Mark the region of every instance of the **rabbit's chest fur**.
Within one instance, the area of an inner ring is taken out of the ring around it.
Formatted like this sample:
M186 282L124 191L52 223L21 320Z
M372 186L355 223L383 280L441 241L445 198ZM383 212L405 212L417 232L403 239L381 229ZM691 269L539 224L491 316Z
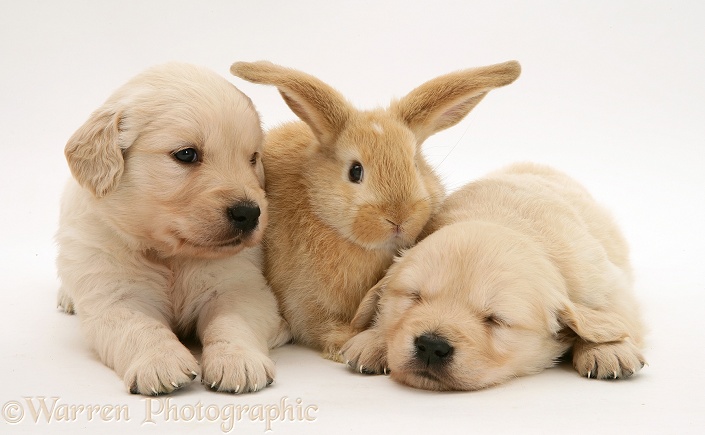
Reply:
M269 204L269 223L265 233L265 273L279 301L282 311L298 341L319 347L321 336L330 330L330 323L350 323L363 296L382 277L392 261L396 251L392 249L375 250L367 249L346 239L333 228L320 220L316 214L301 173L306 167L305 159L307 142L301 138L305 125L291 124L269 132L264 161L267 193Z

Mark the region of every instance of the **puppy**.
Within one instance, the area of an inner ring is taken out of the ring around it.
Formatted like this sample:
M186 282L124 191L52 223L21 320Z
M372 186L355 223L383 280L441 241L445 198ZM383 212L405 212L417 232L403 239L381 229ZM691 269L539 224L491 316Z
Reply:
M372 326L346 342L342 351L350 366L361 373L386 373L389 369L393 379L415 387L434 390L476 390L545 369L571 349L574 368L584 377L606 379L629 377L645 365L640 349L643 329L631 290L632 279L626 243L612 219L577 182L551 168L530 164L518 164L497 172L450 195L424 231L430 235L397 259L384 278L368 292L353 321L353 327L364 328L376 317Z
M274 381L274 367L267 350L291 338L278 312L276 301L262 274L262 256L258 246L268 219L261 159L263 139L259 118L249 99L226 80L207 70L184 64L169 64L149 69L118 89L69 140L64 151L74 179L68 183L63 197L57 239L59 251L56 265L62 284L57 301L64 311L78 314L88 342L106 365L114 369L123 379L130 392L151 395L169 393L201 375L202 381L214 390L238 393L260 390ZM202 367L178 338L195 334L203 346Z

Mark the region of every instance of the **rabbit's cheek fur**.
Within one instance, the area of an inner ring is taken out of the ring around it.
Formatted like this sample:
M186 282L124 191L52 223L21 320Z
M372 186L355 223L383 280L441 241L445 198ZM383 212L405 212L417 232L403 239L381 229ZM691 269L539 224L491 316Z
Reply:
M394 250L411 246L415 240L430 215L430 207L425 201L391 207L387 206L366 205L361 207L356 214L353 226L353 238L358 244L372 248L380 248L387 247Z

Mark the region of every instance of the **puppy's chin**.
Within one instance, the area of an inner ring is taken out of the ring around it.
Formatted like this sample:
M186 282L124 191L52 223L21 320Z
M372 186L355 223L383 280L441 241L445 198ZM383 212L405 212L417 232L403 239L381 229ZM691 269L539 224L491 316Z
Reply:
M391 370L391 378L396 381L415 388L428 390L443 391L459 390L453 387L453 380L443 375L437 375L429 371L420 370L416 371L404 370Z
M170 254L174 256L185 256L201 258L214 259L222 258L236 255L246 248L257 246L261 241L263 232L259 231L244 237L235 237L218 242L200 243L202 242L186 239L180 239Z
M436 391L473 391L491 387L499 382L485 383L465 382L453 376L452 372L442 373L435 373L434 371L420 370L413 371L407 370L397 370L391 369L391 377L396 381L415 388Z

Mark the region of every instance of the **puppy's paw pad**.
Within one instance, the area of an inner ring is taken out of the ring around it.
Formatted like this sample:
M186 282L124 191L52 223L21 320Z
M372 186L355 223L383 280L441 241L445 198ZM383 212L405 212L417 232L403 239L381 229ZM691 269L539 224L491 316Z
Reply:
M207 387L215 391L239 394L258 391L272 384L274 380L275 369L273 361L265 354L256 350L245 350L238 346L226 343L218 343L204 347L202 360L203 364L202 381Z
M343 347L341 353L347 365L357 372L363 374L390 374L387 364L386 345L375 329L371 329L362 332L356 335L347 342Z
M644 367L645 361L640 351L630 341L620 341L622 342L602 343L584 343L575 346L573 358L573 365L580 375L592 379L620 379L629 377Z
M134 361L125 374L124 379L130 393L154 396L171 393L189 383L199 375L199 367L198 363L191 353L178 341L163 343Z

